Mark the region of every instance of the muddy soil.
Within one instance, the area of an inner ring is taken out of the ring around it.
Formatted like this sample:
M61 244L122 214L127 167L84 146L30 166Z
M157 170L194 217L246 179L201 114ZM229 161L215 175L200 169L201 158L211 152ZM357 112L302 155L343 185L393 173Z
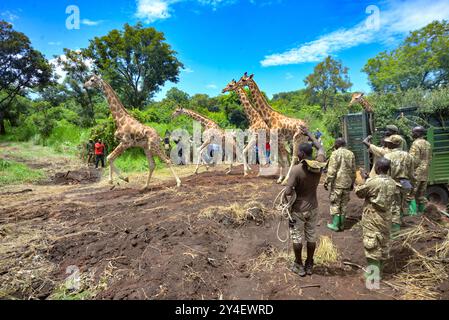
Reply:
M264 222L250 221L238 226L213 217L202 217L201 212L210 207L244 206L250 202L260 203L268 212L272 208L273 200L282 188L271 179L254 176L242 177L239 170L228 176L218 170L183 178L183 187L176 189L173 181L156 182L149 191L142 191L137 184L123 185L112 188L97 177L87 178L89 173L74 171L56 174L52 185L35 187L25 193L11 194L3 193L0 208L0 229L10 231L0 232L0 241L9 242L23 230L32 230L42 235L40 239L33 238L13 252L8 252L8 257L27 258L21 254L34 245L34 254L45 260L51 268L45 276L36 276L31 284L32 289L11 291L8 297L46 299L68 276L66 271L74 265L83 274L92 274L96 282L103 281L108 283L94 295L96 299L395 299L398 294L391 288L383 284L381 290L373 291L366 289L361 270L340 263L345 260L360 265L365 265L361 236L360 220L363 202L352 195L345 232L333 233L326 228L329 218L329 206L328 193L320 185L319 190L320 213L317 233L330 237L340 253L339 263L329 266L317 266L313 277L300 278L288 270L289 262L274 258L272 262L260 265L260 256L270 257L289 248L277 239L278 218L268 218ZM388 281L405 263L411 252L401 251L389 263L385 277ZM0 269L0 281L12 281L21 268ZM448 282L440 285L441 298L448 298ZM415 219L407 219L409 227L420 222ZM287 229L281 228L281 236L285 237ZM422 245L434 245L430 242Z

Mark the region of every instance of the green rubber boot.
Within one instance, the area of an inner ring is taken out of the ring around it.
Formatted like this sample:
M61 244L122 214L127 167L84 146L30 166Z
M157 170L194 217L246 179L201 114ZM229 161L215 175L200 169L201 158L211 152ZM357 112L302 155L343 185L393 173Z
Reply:
M378 271L379 279L381 278L382 266L382 265L381 261L367 258L367 263L367 272L364 273L365 278L372 277L375 275L373 274L376 270Z
M331 230L335 232L338 232L340 229L340 220L341 215L334 215L333 218L332 223L327 225L327 227Z
M426 204L419 204L417 209L418 213L418 215L421 215L425 213L426 209Z
M340 215L339 227L339 231L344 231L345 229L345 215Z
M409 215L412 216L417 216L418 214L418 210L416 200L413 200L409 202Z

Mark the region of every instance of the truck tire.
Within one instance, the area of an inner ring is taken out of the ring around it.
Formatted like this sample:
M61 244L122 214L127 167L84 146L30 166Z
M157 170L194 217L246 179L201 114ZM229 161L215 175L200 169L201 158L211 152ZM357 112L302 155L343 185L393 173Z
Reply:
M441 185L436 185L428 187L427 192L427 198L432 202L439 204L447 205L449 200L449 197L448 192L446 187Z

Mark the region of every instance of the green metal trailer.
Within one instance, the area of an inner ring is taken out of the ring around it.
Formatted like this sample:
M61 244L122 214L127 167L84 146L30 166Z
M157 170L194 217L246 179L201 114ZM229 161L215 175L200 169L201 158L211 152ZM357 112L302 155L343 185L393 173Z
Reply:
M427 135L427 140L431 143L433 152L433 157L430 168L429 177L429 184L427 192L429 199L434 202L443 204L447 204L449 200L449 119L443 119L431 116L425 119L429 125ZM362 142L365 137L371 134L369 124L369 115L365 112L359 113L349 114L344 117L342 123L343 135L348 144L348 148L354 152L356 159L357 166L369 171L371 167L371 158L367 149ZM398 114L407 116L414 115L417 109L412 108L406 108L408 109L399 110Z

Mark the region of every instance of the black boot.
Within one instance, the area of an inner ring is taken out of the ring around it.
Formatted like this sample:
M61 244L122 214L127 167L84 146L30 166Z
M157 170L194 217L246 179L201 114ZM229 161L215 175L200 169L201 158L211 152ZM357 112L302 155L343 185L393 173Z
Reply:
M299 275L299 276L304 277L306 274L302 261L302 244L293 244L293 248L295 256L295 261L292 266L291 269L291 271Z
M307 259L305 263L305 270L307 275L312 275L313 273L314 260L313 260L316 247L316 243L307 242Z

